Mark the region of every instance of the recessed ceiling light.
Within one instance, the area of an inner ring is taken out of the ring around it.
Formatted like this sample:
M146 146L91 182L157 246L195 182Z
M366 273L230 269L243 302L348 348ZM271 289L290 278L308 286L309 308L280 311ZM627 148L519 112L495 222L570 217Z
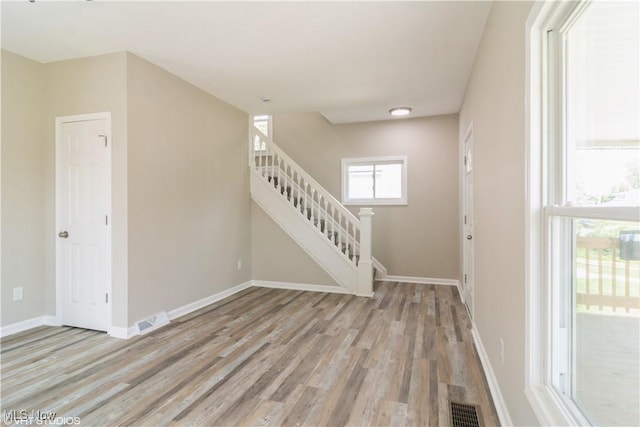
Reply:
M409 115L411 113L412 109L408 107L396 107L398 108L393 108L388 111L391 115L396 117Z

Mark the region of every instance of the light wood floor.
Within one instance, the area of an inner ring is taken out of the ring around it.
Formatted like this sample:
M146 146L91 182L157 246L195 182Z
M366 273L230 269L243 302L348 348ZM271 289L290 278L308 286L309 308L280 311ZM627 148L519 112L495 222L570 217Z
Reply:
M448 400L478 404L484 426L499 425L472 340L469 319L454 287L377 282L374 298L298 291L252 288L172 322L168 326L141 337L121 341L98 332L66 327L42 327L1 339L1 410L54 411L58 417L80 417L82 425L242 425L385 426L450 425Z

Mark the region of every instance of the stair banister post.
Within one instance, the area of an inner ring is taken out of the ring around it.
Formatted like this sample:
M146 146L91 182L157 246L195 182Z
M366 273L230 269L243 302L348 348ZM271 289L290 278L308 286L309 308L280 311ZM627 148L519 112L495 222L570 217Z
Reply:
M371 253L372 239L372 217L374 214L372 208L360 208L359 214L360 220L360 237L359 258L357 270L357 284L356 295L369 297L373 296L373 269Z

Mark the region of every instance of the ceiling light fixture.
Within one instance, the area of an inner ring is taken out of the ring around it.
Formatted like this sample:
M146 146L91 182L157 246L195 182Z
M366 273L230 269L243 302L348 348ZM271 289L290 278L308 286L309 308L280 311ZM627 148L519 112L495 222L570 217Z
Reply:
M397 107L389 110L389 112L392 116L397 117L409 115L411 113L412 109L408 107Z

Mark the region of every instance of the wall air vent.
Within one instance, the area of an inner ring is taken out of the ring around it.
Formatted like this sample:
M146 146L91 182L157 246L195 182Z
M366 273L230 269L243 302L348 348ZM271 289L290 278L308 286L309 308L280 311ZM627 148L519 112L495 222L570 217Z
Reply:
M452 427L482 427L479 417L479 408L477 405L473 405L450 401L451 423Z
M145 319L141 320L136 323L139 335L145 334L161 327L169 323L168 315L164 311Z

